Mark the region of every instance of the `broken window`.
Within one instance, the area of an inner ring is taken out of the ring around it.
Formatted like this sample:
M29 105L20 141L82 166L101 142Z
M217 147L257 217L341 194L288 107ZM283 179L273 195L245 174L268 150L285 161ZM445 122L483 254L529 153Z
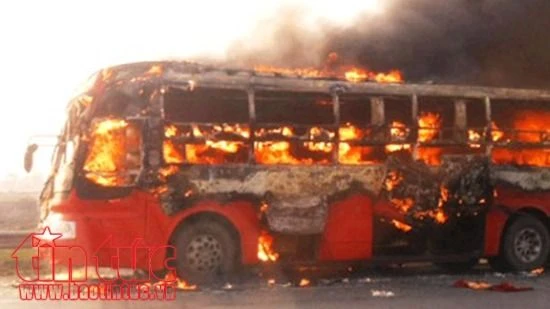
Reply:
M197 88L191 91L175 88L171 88L164 94L164 107L165 119L167 122L196 123L248 123L248 100L246 91L208 88Z
M256 162L264 164L311 164L316 163L325 164L331 162L335 145L335 121L332 96L325 94L264 91L257 91L255 95L256 127L254 133L254 153Z
M340 138L339 153L339 163L352 165L373 163L378 158L376 154L380 151L380 146L376 146L369 143L373 130L371 123L372 116L371 105L371 97L363 95L345 94L339 95L340 109L340 121L339 134Z
M479 152L484 152L486 145L489 140L488 131L488 125L491 125L488 123L487 106L485 100L472 100L474 99L466 101L466 119L467 125L468 143L469 147L473 150L479 150Z
M248 105L248 96L246 92L239 90L234 90L199 88L191 91L174 88L170 88L165 94L164 101L164 111L166 123L165 130L164 153L164 161L169 164L177 164L185 162L200 164L242 163L248 162L248 156L249 148L248 139L250 135Z
M418 139L417 157L427 164L434 165L438 165L441 161L442 147L445 142L454 142L453 137L454 128L453 124L455 120L454 117L454 110L455 106L453 100L449 98L429 97L419 97L419 110L417 124L418 128L417 133Z
M492 159L494 163L501 164L529 165L542 166L550 166L550 149L546 148L550 143L548 127L548 123L550 120L550 112L548 109L550 102L542 102L511 100L492 100L491 104L492 110L492 121L493 123L491 133L494 143L494 147L492 151Z
M100 119L95 119L92 123L88 138L87 156L83 168L85 178L96 184L107 187L126 186L134 184L136 178L141 164L141 133L138 124L132 123L126 120L118 118L104 118Z
M412 112L412 99L409 97L384 97L384 112L385 116L386 132L388 143L385 147L385 151L387 154L400 151L410 154L412 144L415 143L413 131L414 124Z

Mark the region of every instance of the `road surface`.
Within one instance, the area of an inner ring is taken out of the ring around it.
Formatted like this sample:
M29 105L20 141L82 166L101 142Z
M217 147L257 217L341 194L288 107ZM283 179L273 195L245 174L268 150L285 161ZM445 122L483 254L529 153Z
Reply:
M501 274L482 268L466 274L458 275L449 275L430 267L403 269L391 268L380 271L369 270L358 274L311 279L311 283L305 287L299 287L298 280L291 283L281 279L271 286L266 279L256 277L248 278L242 282L218 288L203 288L197 291L178 291L175 301L80 301L76 302L64 301L20 301L15 280L6 278L0 281L0 307L11 308L132 308L157 308L161 307L186 308L332 308L438 308L548 308L550 303L550 274L535 275L527 273L513 274ZM532 291L506 293L494 291L484 291L453 287L454 282L461 279L485 281L492 284L508 282L516 286L533 287Z

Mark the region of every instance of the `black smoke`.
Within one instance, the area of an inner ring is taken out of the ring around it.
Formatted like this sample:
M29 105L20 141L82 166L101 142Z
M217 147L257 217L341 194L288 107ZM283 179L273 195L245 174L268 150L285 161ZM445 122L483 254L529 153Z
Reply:
M399 69L403 72L407 81L485 85L494 86L541 88L550 87L550 0L393 0L383 15L362 14L351 26L341 27L320 20L313 26L304 24L307 11L284 8L272 19L262 21L251 37L235 43L228 51L228 60L248 65L263 63L290 66L322 66L326 56L333 51L339 53L341 63L360 65L376 71Z

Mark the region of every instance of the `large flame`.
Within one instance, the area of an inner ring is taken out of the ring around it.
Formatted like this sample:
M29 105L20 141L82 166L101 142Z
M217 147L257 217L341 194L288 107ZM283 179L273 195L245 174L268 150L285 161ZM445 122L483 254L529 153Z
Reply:
M371 150L365 147L357 146L352 146L349 142L361 140L364 137L365 133L364 131L348 123L339 128L339 133L341 141L339 147L339 162L343 164L356 164L365 163L363 157L369 154Z
M437 113L424 112L426 113L421 113L418 119L418 142L423 143L428 143L434 141L437 137L440 131L441 127L441 118L439 114ZM417 150L419 159L430 165L436 165L440 164L440 160L441 148L421 147Z
M163 151L164 159L167 164L179 164L184 162L184 157L182 153L177 148L173 141L169 139L178 135L178 128L174 125L170 125L165 127L165 138L166 138L163 142Z
M502 143L522 143L534 145L539 145L545 141L550 132L548 129L548 124L550 120L550 112L538 111L521 111L514 114L513 128L517 130L516 134L501 131L495 126L492 132L493 139ZM523 147L511 148L495 147L492 153L493 161L498 164L509 164L539 166L550 166L550 149L546 148L535 148Z
M441 127L441 119L440 114L427 112L428 113L421 113L418 119L418 124L419 128L418 133L418 142L429 142L434 140L437 136Z
M93 125L90 137L88 155L85 161L83 169L86 173L86 177L97 184L105 186L115 186L123 183L124 179L120 174L126 166L126 129L129 125L124 119L107 119L97 122Z
M229 162L245 162L251 144L247 140L253 133L256 140L253 144L254 160L261 164L285 164L298 165L327 164L331 162L335 151L339 162L343 164L356 164L375 163L375 159L369 158L375 148L356 144L369 136L371 131L346 123L338 128L340 143L335 143L335 130L312 126L304 135L296 134L294 128L287 126L255 129L252 133L248 127L227 124L212 126L206 128L194 126L186 131L171 124L165 127L164 158L167 164L179 164L184 162L210 164L221 164ZM550 166L550 153L543 149L521 148L511 148L508 144L512 142L539 144L544 141L548 132L545 126L550 115L539 113L518 113L513 124L513 129L522 130L518 133L513 135L509 129L502 130L494 121L490 125L490 140L498 143L493 150L492 160L498 164L512 164L542 166ZM409 139L411 128L399 121L392 121L389 126L391 141L384 146L385 152L390 153L398 151L412 151L414 143L418 143L417 158L430 165L440 165L444 147L429 144L440 137L442 125L441 115L433 112L422 112L418 118L417 140L413 141ZM486 129L468 129L468 146L474 149L480 148L486 139ZM173 138L182 137L193 137L193 142L177 144ZM237 155L241 158L236 161L230 160Z
M364 68L347 65L338 65L339 55L333 52L328 55L324 68L312 68L314 67L297 68L279 67L267 65L258 65L253 68L258 73L265 73L281 75L316 78L335 78L344 79L353 82L359 82L372 81L382 83L399 83L403 82L403 77L401 72L397 70L392 70L386 73L370 71Z

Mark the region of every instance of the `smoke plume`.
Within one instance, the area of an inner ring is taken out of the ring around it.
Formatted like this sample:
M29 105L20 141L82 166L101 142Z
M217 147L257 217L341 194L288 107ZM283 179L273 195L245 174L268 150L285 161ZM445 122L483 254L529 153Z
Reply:
M228 49L227 58L231 62L245 65L268 64L294 67L307 66L322 66L324 60L331 51L337 52L342 63L358 65L377 71L401 70L408 82L426 82L468 84L514 87L550 87L550 41L547 36L550 29L550 0L447 0L443 1L425 0L390 0L382 14L360 14L352 23L345 26L320 20L308 23L307 11L290 7L284 8L274 14L273 18L261 21L250 36L235 43Z

